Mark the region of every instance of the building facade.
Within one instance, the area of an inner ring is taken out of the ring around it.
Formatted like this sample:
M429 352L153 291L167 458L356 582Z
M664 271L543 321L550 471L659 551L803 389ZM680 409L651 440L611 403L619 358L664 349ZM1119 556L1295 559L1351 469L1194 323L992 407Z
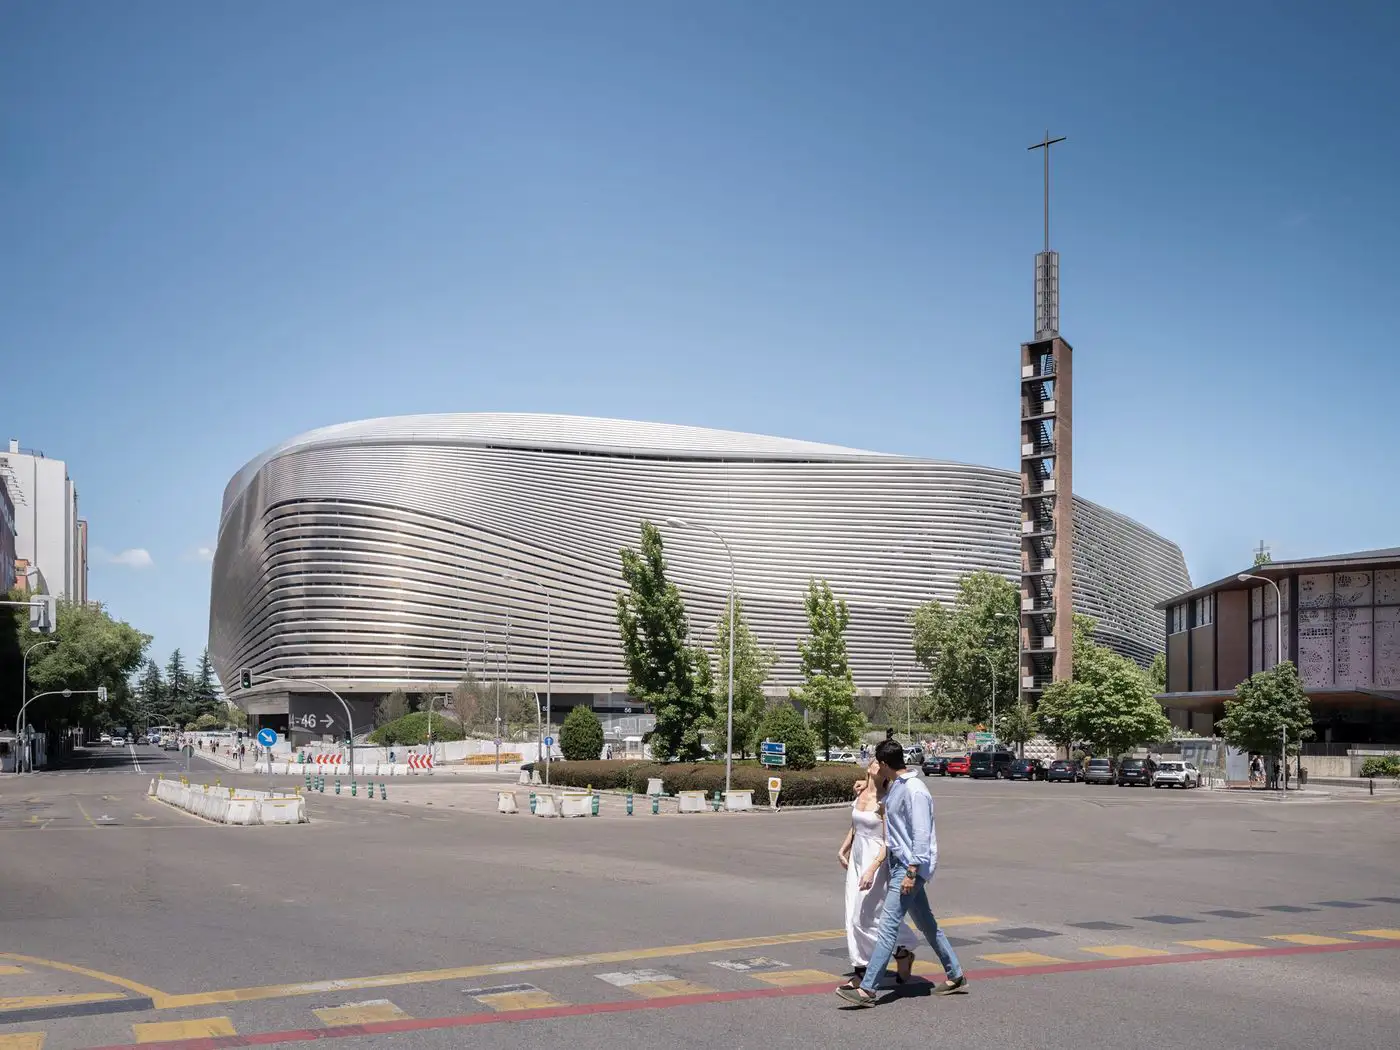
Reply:
M622 547L638 544L640 522L684 518L688 526L662 526L671 575L685 596L694 641L711 647L728 592L731 568L721 545L698 526L711 526L727 539L748 621L761 643L779 654L769 685L777 696L801 680L796 642L807 632L802 598L809 578L825 578L850 605L849 652L858 687L878 692L893 676L912 687L923 677L910 652L909 613L930 598L952 600L961 576L982 569L1020 579L1022 520L1020 478L1016 472L700 428L545 415L466 414L390 418L327 427L290 440L248 463L226 486L212 575L210 652L231 698L256 715L279 716L297 707L298 679L313 679L368 702L395 688L423 691L447 689L466 671L552 690L556 708L583 701L606 711L626 704L627 681L614 618ZM1076 608L1098 618L1101 640L1143 662L1162 649L1164 631L1153 604L1190 584L1180 549L1134 521L1086 500L1075 501ZM259 677L250 693L236 688L242 667Z
M9 493L9 485L4 475L0 473L0 593L8 593L16 586L17 557L15 544L16 536L16 526L14 505Z
M47 458L42 452L21 449L18 441L11 439L7 452L0 454L0 476L5 478L15 509L15 555L41 573L49 592L67 600L85 601L87 596L86 531L78 516L78 494L64 461Z
M1238 574L1169 598L1161 604L1167 635L1167 692L1160 697L1176 725L1209 734L1236 686L1255 672L1272 668L1282 659L1294 662L1313 708L1317 743L1400 743L1400 547L1296 561L1270 563L1243 571L1256 579L1240 579Z

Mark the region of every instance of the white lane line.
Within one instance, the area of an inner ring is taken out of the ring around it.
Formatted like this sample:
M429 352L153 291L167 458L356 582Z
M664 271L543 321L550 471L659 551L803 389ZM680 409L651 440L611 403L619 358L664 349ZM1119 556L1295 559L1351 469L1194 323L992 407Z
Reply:
M132 760L135 768L135 772L142 773L143 771L136 753L134 744L129 745Z

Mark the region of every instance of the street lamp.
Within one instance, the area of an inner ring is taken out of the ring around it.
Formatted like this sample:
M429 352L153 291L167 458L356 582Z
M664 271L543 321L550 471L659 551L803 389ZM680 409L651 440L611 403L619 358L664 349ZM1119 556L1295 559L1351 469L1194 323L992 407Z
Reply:
M1239 573L1237 579L1241 582L1247 582L1253 580L1267 583L1273 587L1276 593L1276 651L1275 656L1276 664L1283 662L1282 651L1282 624L1283 606L1281 592L1275 580L1249 573Z
M536 587L544 595L546 603L546 687L545 724L552 727L552 593L543 583L533 579L525 579L506 572L504 578ZM550 785L550 767L552 755L552 746L545 747L545 771L544 784ZM544 746L543 734L539 742Z
M709 526L698 522L695 527L711 533L722 545L729 559L731 574L729 599L728 634L728 678L727 701L727 742L725 762L725 787L726 795L731 789L733 744L734 650L736 629L735 616L736 572L734 558L730 546L721 534ZM665 524L671 527L683 529L692 527L683 519L673 517L665 519Z
M996 683L994 662L985 648L980 651L988 663L991 674L991 726L992 744L991 753L995 756L997 745L996 714ZM1010 620L1016 618L1004 612L998 612L993 615L993 620Z
M24 712L27 705L25 698L27 694L27 661L30 653L36 649L46 645L54 645L58 644L59 639L50 639L35 643L27 648L23 656L22 665L22 683L21 706L16 723L16 736L19 741L23 741ZM27 757L27 748L22 749ZM20 767L17 762L17 773Z

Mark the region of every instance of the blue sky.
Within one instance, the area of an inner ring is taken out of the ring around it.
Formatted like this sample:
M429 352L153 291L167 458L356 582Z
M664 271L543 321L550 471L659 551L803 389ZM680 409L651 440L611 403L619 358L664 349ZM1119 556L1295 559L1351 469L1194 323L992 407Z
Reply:
M0 7L0 340L7 383L2 434L67 460L92 530L91 594L155 637L154 654L201 648L207 636L208 565L224 482L263 448L312 427L361 417L425 411L541 410L710 425L1009 467L1017 462L1017 344L1030 336L1032 257L1040 243L1040 162L1025 150L1047 128L1070 139L1056 151L1052 240L1062 256L1062 331L1076 347L1076 489L1179 542L1197 582L1237 569L1262 537L1281 558L1396 544L1400 515L1393 304L1400 281L1400 196L1396 193L1400 17L1392 5L1112 4L605 3L2 3Z

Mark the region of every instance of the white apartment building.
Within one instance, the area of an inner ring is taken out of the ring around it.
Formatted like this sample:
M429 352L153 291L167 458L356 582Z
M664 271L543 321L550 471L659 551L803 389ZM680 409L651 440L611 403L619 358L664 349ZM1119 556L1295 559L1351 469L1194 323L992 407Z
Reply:
M26 561L31 568L36 568L46 591L69 601L87 602L87 523L78 517L78 494L64 461L48 458L41 451L21 450L18 440L10 439L7 452L0 453L0 477L4 477L14 508L15 530L15 557ZM30 587L36 586L41 581L30 579Z

